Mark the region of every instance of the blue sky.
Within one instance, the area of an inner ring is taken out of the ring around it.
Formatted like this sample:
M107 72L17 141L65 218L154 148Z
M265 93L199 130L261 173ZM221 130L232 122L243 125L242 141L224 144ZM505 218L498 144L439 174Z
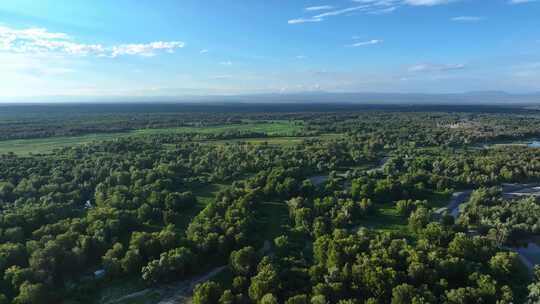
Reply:
M331 92L414 92L437 93L494 90L517 92L540 91L540 1L512 0L339 0L332 1L238 0L161 0L157 1L143 0L87 0L14 0L0 2L0 97L49 96L166 96L326 91Z

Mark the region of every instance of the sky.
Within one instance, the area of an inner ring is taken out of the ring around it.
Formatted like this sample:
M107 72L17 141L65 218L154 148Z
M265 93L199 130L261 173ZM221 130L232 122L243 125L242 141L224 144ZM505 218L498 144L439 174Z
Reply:
M0 2L0 98L56 96L168 96L319 92L444 93L502 90L517 93L540 92L540 1L530 0L208 0L38 0L5 0Z

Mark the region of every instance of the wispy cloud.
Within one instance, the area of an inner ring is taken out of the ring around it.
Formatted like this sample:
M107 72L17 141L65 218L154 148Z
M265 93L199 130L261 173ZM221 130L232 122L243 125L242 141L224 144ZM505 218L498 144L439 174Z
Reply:
M509 3L512 4L521 4L535 2L538 0L510 0Z
M326 12L317 14L313 16L303 17L288 20L288 24L294 24L320 22L325 20L329 17L344 15L347 15L353 12L361 12L367 14L385 14L390 13L403 6L433 6L447 4L453 2L462 1L460 0L351 0L358 5L335 9L334 7L326 5L322 6L316 6L305 8L305 11L310 12L326 10ZM510 0L513 1L532 1L530 0Z
M359 5L361 6L357 6L336 10L335 10L327 12L314 16L313 18L320 19L332 16L337 16L356 11L361 10L365 10L369 8L371 6L367 5Z
M485 19L484 17L476 16L459 16L451 18L452 21L459 22L465 22L463 23L472 22L477 22L481 21Z
M122 44L110 46L105 46L101 44L89 44L76 42L68 35L64 33L51 32L43 28L38 28L16 29L4 26L0 26L0 52L17 53L55 53L67 55L71 55L84 56L91 55L103 57L115 57L125 55L154 56L157 52L162 51L170 53L179 48L183 48L185 44L180 41L161 41L139 44Z
M166 42L160 41L144 44L125 44L112 47L111 57L115 57L125 55L137 55L149 57L150 56L155 56L156 51L164 51L168 53L172 53L175 49L184 47L184 43L178 41Z
M288 20L289 25L290 24L298 24L305 23L320 22L324 20L320 18L296 18L298 19L294 19Z
M328 5L323 5L319 6L315 6L307 7L304 9L307 11L313 11L330 10L334 8L335 7Z
M220 62L220 65L228 66L232 66L234 64L230 61L222 61L224 62Z
M34 53L57 52L75 55L102 54L106 49L100 44L85 44L73 42L67 34L63 33L50 32L43 28L14 29L4 26L0 26L0 51L14 53Z
M391 13L397 9L398 8L394 6L392 7L391 7L380 9L375 10L368 12L369 14L376 15L388 14Z
M355 47L359 47L363 46L374 45L379 44L383 42L383 40L375 39L370 40L357 42L353 44L352 44L349 46Z
M210 51L207 49L202 49L202 51L201 49L199 53L202 54L208 53Z
M455 2L458 0L406 0L405 3L410 5L417 6L433 6L437 5L446 4L453 2Z
M417 64L410 67L408 69L409 72L440 72L445 71L460 70L465 68L466 66L463 64L440 64L424 63L420 63L422 64Z

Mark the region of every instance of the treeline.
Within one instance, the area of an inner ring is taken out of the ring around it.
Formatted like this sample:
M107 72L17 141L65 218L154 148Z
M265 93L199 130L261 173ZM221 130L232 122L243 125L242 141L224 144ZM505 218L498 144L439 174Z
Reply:
M440 190L449 189L471 189L486 186L495 186L505 183L517 182L524 183L540 180L540 150L516 146L493 149L441 149L424 151L420 149L408 149L399 150L385 166L385 173L391 176L415 180L427 188Z
M488 236L501 246L519 246L532 240L536 236L540 235L540 203L535 197L528 197L517 199L506 199L502 197L501 189L497 187L481 188L473 192L462 213L459 218L459 223L484 235Z
M417 240L413 242L387 234L361 229L354 233L337 229L314 237L312 245L305 243L310 239L303 230L293 229L274 240L272 255L261 256L250 246L231 253L229 265L234 275L232 280L224 285L213 282L202 283L195 290L194 303L380 303L404 304L413 303L522 303L526 302L528 276L516 253L502 252L493 241L484 237L472 237L454 230L453 226L435 222L427 222L417 228Z
M348 133L356 140L369 141L373 144L394 148L402 146L460 145L493 141L524 139L539 135L540 120L534 111L527 111L507 109L485 113L475 111L474 107L466 108L441 107L440 109L418 107L409 109L397 108L392 111L382 110L376 107L346 106L329 107L324 105L307 105L303 107L287 105L268 107L266 113L255 107L235 105L229 107L217 105L150 105L140 104L136 105L102 105L98 107L90 105L8 106L0 109L0 140L14 139L43 138L57 136L72 136L95 133L104 133L125 132L138 129L147 129L181 127L205 127L229 125L240 125L247 122L270 122L278 120L296 121L305 124L306 128L299 128L298 132L287 135L300 136L317 135L323 133ZM266 132L253 132L253 134L220 134L221 139L264 135ZM206 138L212 139L211 135L205 134Z
M452 146L461 146L476 143L484 143L496 141L524 139L539 136L540 118L536 116L515 115L511 113L499 114L457 113L429 112L373 112L371 113L355 113L344 116L336 115L321 115L307 121L307 130L313 130L325 133L347 133L357 140L370 142L371 144L393 149L405 147Z

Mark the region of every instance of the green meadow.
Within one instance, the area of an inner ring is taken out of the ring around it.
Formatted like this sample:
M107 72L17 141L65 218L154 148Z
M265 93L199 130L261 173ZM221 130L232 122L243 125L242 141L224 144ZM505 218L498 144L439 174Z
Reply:
M210 134L214 133L217 134L236 131L264 133L271 138L254 138L244 141L253 141L254 143L273 142L279 144L286 144L292 141L297 143L302 142L300 138L291 137L295 131L300 131L303 127L300 122L290 121L283 120L283 121L255 122L250 122L246 123L203 127L186 127L170 128L148 129L140 129L127 132L117 133L110 133L90 134L77 136L61 137L54 137L30 139L23 139L0 141L0 154L14 153L20 155L49 153L56 149L78 145L88 144L97 141L112 140L127 137L140 137L165 134L184 134L189 133ZM239 139L233 139L230 141L239 141ZM227 142L226 141L215 141L217 142Z

